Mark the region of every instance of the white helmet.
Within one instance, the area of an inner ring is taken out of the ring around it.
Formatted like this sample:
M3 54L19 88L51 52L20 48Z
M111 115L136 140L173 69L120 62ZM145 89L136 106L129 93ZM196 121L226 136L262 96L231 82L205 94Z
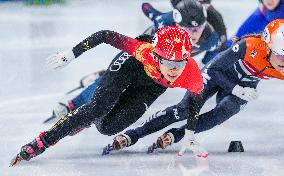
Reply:
M279 55L284 55L284 19L278 19L269 23L264 30L262 35L263 39L274 54Z

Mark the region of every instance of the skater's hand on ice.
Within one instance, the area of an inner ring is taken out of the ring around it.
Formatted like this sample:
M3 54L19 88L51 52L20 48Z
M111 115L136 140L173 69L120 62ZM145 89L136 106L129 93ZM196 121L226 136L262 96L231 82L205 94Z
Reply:
M246 101L252 101L257 99L258 95L257 90L253 88L248 87L244 87L237 85L233 88L232 93L232 94Z
M182 147L179 152L178 155L179 156L183 156L185 152L187 149L191 151L192 151L195 156L195 157L202 158L206 158L208 157L208 153L205 148L202 147L195 139L194 135L194 131L189 130L185 129L185 136L182 141Z
M68 51L67 51L54 54L49 56L46 60L46 62L48 66L49 67L53 69L57 69L62 68L66 66L68 64L74 59L75 59L75 57L72 50Z

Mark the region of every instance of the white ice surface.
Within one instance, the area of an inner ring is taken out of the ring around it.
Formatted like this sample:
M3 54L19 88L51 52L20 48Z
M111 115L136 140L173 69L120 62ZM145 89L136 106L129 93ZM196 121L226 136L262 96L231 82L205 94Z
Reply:
M135 0L73 0L66 4L46 7L28 7L20 3L0 3L0 10L0 161L0 175L9 176L84 176L96 175L105 176L125 175L138 176L162 175L166 176L179 175L195 176L199 168L195 168L196 162L189 151L184 157L176 157L180 144L175 145L154 155L146 155L147 146L153 142L164 130L142 139L134 146L105 157L101 157L101 150L103 146L112 141L112 137L99 134L94 126L73 137L67 137L61 141L54 147L49 148L44 154L28 162L24 162L18 166L13 168L8 167L10 160L19 150L22 145L30 141L41 131L48 129L51 125L41 125L42 121L50 115L52 106L56 101L60 100L65 92L78 85L78 81L82 76L107 67L114 56L118 51L106 45L102 45L86 53L63 70L53 71L46 68L44 59L50 54L70 48L87 36L101 29L110 29L134 37L139 34L152 23L141 13L141 1ZM209 160L210 171L205 171L200 175L241 176L284 176L283 158L284 144L283 139L284 127L283 95L284 83L276 80L262 82L259 87L260 96L258 100L249 104L243 111L223 124L211 130L198 135L197 138L210 153ZM215 7L221 11L228 27L228 32L231 36L244 19L255 9L257 4L257 0L212 0ZM158 99L140 121L147 116L160 109L178 102L185 91L178 89L171 89ZM245 153L226 153L231 140L242 140L245 149ZM171 8L168 1L151 1L156 8L166 11ZM214 99L204 106L204 111L214 107Z

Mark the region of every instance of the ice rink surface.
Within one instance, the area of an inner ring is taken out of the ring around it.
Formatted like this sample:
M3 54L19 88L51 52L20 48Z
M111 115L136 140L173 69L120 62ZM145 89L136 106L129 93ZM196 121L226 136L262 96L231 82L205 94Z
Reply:
M56 71L50 70L45 66L45 58L50 54L69 49L86 37L99 30L104 29L113 30L134 37L144 31L151 23L141 12L141 4L145 1L133 0L73 0L64 5L57 5L45 7L32 7L19 3L0 3L0 10L0 161L0 175L9 176L88 176L92 175L101 176L161 176L201 176L205 175L232 176L284 176L283 158L284 144L283 138L284 130L284 122L283 97L284 83L276 80L264 81L260 83L259 88L260 96L258 100L247 105L243 111L223 124L209 131L197 135L197 139L209 152L209 168L201 169L189 151L184 157L177 157L176 154L180 147L180 143L152 155L146 155L147 146L156 140L165 130L156 133L141 140L134 146L108 156L101 156L101 151L104 146L112 141L113 136L104 136L98 133L94 126L73 137L67 137L38 157L28 162L22 162L18 167L8 168L10 159L19 151L20 147L33 139L40 132L49 128L51 124L43 125L42 121L50 115L52 107L55 102L62 100L64 93L78 85L78 80L85 75L101 69L106 68L118 50L106 45L102 45L84 54L64 69ZM257 7L257 0L213 0L213 4L223 15L228 31L230 37L244 19ZM171 89L158 99L148 111L134 126L139 124L146 117L160 109L176 103L182 98L184 91L180 89ZM231 140L242 140L245 149L245 153L226 153ZM169 1L149 1L163 12L171 9ZM213 99L204 107L203 112L215 106Z

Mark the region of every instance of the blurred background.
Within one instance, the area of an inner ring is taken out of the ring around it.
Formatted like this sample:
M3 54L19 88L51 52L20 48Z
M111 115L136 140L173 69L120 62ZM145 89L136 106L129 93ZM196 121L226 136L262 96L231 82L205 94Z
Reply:
M147 27L151 25L151 21L144 16L141 9L141 4L145 1L131 0L124 0L120 1L110 0L99 1L93 0L28 0L26 1L0 1L0 24L1 28L0 33L0 77L1 83L0 94L0 98L9 99L28 96L46 94L44 93L64 92L75 84L84 75L95 71L101 68L106 68L114 56L117 52L117 50L107 45L103 45L89 52L85 53L83 57L63 70L56 71L50 70L45 67L45 58L49 55L58 51L69 49L86 37L99 30L104 29L114 30L123 34L134 37L142 33ZM257 5L257 1L235 0L226 1L224 0L213 0L213 3L222 14L228 27L229 36L231 36L244 19L252 12ZM161 11L167 12L172 8L169 1L163 0L149 1ZM241 15L237 13L237 8L241 8ZM13 86L13 89L7 88Z

